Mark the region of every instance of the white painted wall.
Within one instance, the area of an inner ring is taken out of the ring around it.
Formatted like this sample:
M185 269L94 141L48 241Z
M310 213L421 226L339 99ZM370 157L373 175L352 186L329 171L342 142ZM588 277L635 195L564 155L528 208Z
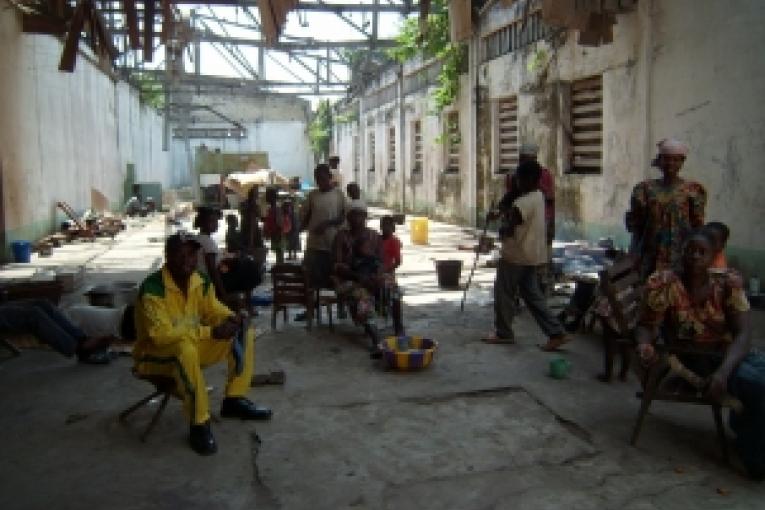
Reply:
M288 121L269 120L257 122L242 122L247 130L247 137L242 139L206 139L192 138L190 142L193 155L194 148L203 144L210 150L220 149L221 152L267 152L271 168L288 177L297 176L304 180L313 181L313 158L307 134L307 126L304 121L286 120ZM173 139L172 144L173 174L178 175L189 176L184 141L181 139ZM183 184L190 185L190 180L186 180Z
M169 153L161 153L161 120L156 113L138 105L137 96L125 87L116 86L113 80L80 54L75 73L59 73L58 65L63 45L54 37L21 33L19 13L3 0L0 4L0 164L2 168L6 242L21 238L33 240L55 229L61 216L56 210L55 201L66 200L77 212L91 207L91 188L97 189L113 204L122 204L126 162L135 162L140 180L159 181L169 186Z
M731 228L729 258L748 273L765 277L765 239L760 228L765 214L765 109L762 103L765 89L765 60L762 55L765 44L765 2L758 0L738 0L732 3L721 0L664 0L655 3L653 33L654 62L650 83L650 128L653 139L676 136L689 142L690 152L682 173L704 184L708 192L707 219L726 222Z

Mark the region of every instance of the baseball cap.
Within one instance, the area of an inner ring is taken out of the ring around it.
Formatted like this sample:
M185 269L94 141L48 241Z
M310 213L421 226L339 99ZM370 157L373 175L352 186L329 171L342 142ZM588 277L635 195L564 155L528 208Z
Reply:
M192 244L196 248L201 247L201 243L197 240L196 235L185 231L179 231L171 235L166 239L165 248L165 252L175 250L186 244Z

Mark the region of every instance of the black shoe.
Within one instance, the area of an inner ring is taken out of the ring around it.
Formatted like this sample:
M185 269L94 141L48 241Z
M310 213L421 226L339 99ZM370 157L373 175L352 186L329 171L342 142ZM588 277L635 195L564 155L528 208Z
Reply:
M110 363L112 357L110 353L107 349L100 349L93 351L81 351L77 353L78 361L81 363L87 364L102 365Z
M369 354L370 358L375 360L380 359L382 358L383 354L383 353L380 347L376 344L375 344L370 347L370 349Z
M259 406L244 397L230 397L223 400L220 413L222 417L231 417L249 420L267 420L271 418L273 412L268 408Z
M200 455L206 456L211 455L217 452L217 447L216 442L212 434L209 421L208 421L203 424L195 425L191 425L190 429L189 442L190 445L193 450Z

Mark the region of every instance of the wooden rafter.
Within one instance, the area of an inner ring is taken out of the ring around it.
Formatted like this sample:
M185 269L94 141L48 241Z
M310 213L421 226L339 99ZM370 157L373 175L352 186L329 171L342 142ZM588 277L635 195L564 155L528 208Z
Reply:
M86 18L92 5L90 0L81 0L78 4L71 19L68 33L65 40L62 54L59 66L59 71L73 72L75 68L76 58L80 39Z
M126 18L126 23L130 48L137 51L140 47L137 12L135 0L123 0L123 6Z
M144 6L144 34L143 45L144 61L149 62L153 60L154 21L156 9L155 0L146 0Z

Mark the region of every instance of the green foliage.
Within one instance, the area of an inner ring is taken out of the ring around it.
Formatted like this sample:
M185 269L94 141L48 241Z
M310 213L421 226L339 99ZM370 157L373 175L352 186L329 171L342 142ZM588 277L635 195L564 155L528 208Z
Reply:
M339 114L334 117L334 122L337 124L349 124L354 123L358 121L358 109L352 109L340 114Z
M438 86L433 93L436 113L440 113L445 108L453 103L459 92L459 74L464 56L463 46L450 43L448 11L443 0L435 0L432 4L432 11L429 15L425 26L424 33L421 33L418 17L411 17L404 20L400 32L396 37L397 45L388 51L388 56L398 62L403 63L419 55L426 59L435 58L442 62L442 68L438 76Z
M162 82L151 75L142 73L133 75L139 90L139 98L141 102L157 109L161 109L164 107L165 99L164 89Z
M319 102L314 118L309 127L308 134L312 149L316 159L326 159L329 155L329 144L331 136L333 123L332 118L332 112L329 100L324 100Z

